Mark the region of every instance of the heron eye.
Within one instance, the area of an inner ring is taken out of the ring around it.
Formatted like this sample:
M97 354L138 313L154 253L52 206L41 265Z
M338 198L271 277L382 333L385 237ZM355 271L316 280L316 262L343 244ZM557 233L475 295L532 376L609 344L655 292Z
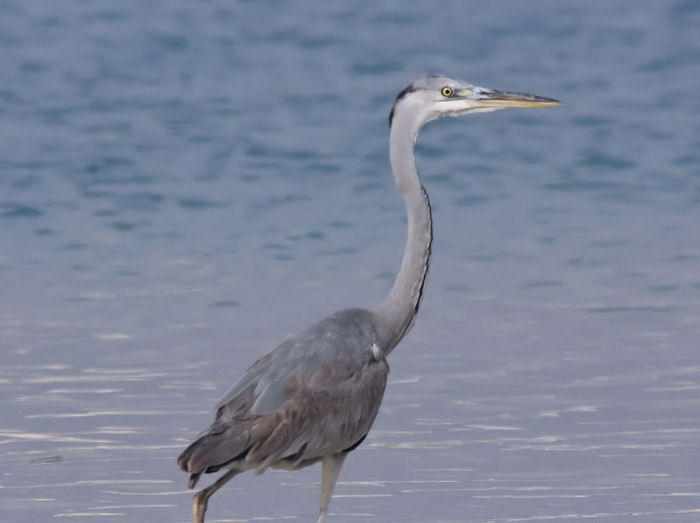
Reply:
M441 94L445 97L450 97L454 94L454 90L450 87L448 86L446 86L441 89Z

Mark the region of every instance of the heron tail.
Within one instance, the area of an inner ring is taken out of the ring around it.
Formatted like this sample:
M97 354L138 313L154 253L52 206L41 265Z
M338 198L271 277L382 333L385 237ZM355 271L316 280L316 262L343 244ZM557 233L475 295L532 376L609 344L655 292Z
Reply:
M185 472L190 474L188 485L190 489L195 487L201 474L215 472L221 468L233 462L244 458L249 449L247 431L235 430L231 423L216 423L186 448L179 456L177 460L178 466Z

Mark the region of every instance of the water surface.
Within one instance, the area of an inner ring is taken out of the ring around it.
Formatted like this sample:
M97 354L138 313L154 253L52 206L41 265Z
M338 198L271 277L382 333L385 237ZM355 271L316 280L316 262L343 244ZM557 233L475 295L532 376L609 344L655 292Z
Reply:
M214 401L255 358L295 331L339 307L376 305L388 290L400 260L405 231L402 205L389 174L386 119L394 95L415 75L428 71L451 74L482 85L560 98L567 106L545 111L514 111L433 122L420 137L417 156L435 211L434 257L421 316L411 334L391 356L391 380L379 418L366 442L347 460L331 509L333 522L517 522L548 521L693 522L700 518L700 230L699 5L695 2L431 2L287 3L89 2L74 0L60 3L0 2L0 453L2 521L189 521L191 495L174 457L210 420ZM212 499L208 521L313 520L321 471L315 467L293 474L275 471L238 478Z

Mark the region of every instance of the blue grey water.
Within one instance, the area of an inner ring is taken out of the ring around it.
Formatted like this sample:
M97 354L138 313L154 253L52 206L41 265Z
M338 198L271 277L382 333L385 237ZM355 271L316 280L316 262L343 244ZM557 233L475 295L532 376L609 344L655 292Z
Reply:
M421 313L414 331L391 356L391 379L380 415L366 442L347 461L331 507L332 522L519 522L523 521L696 522L700 517L700 3L695 1L368 2L227 2L67 0L62 2L0 2L0 520L10 522L69 521L189 522L191 494L174 457L210 421L215 400L253 360L288 335L342 306L376 306L388 290L400 261L405 236L403 208L389 172L387 115L394 96L412 77L424 72L447 73L480 85L559 98L567 103L559 109L507 111L430 123L418 141L418 161L435 210L434 256ZM277 471L240 476L212 499L208 521L313 520L318 503L319 466L293 473Z

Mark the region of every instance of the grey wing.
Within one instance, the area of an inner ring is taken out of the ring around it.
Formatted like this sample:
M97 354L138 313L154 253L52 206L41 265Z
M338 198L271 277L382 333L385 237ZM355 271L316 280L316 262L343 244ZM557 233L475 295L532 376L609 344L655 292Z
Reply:
M215 420L211 427L181 455L179 461L182 468L192 474L195 482L200 472L218 470L221 466L236 461L243 468L263 468L273 465L293 468L311 463L327 455L352 449L364 439L378 412L386 384L388 367L384 358L378 358L373 346L376 342L372 312L360 310L348 310L338 312L286 341L252 365L240 380L219 402Z

